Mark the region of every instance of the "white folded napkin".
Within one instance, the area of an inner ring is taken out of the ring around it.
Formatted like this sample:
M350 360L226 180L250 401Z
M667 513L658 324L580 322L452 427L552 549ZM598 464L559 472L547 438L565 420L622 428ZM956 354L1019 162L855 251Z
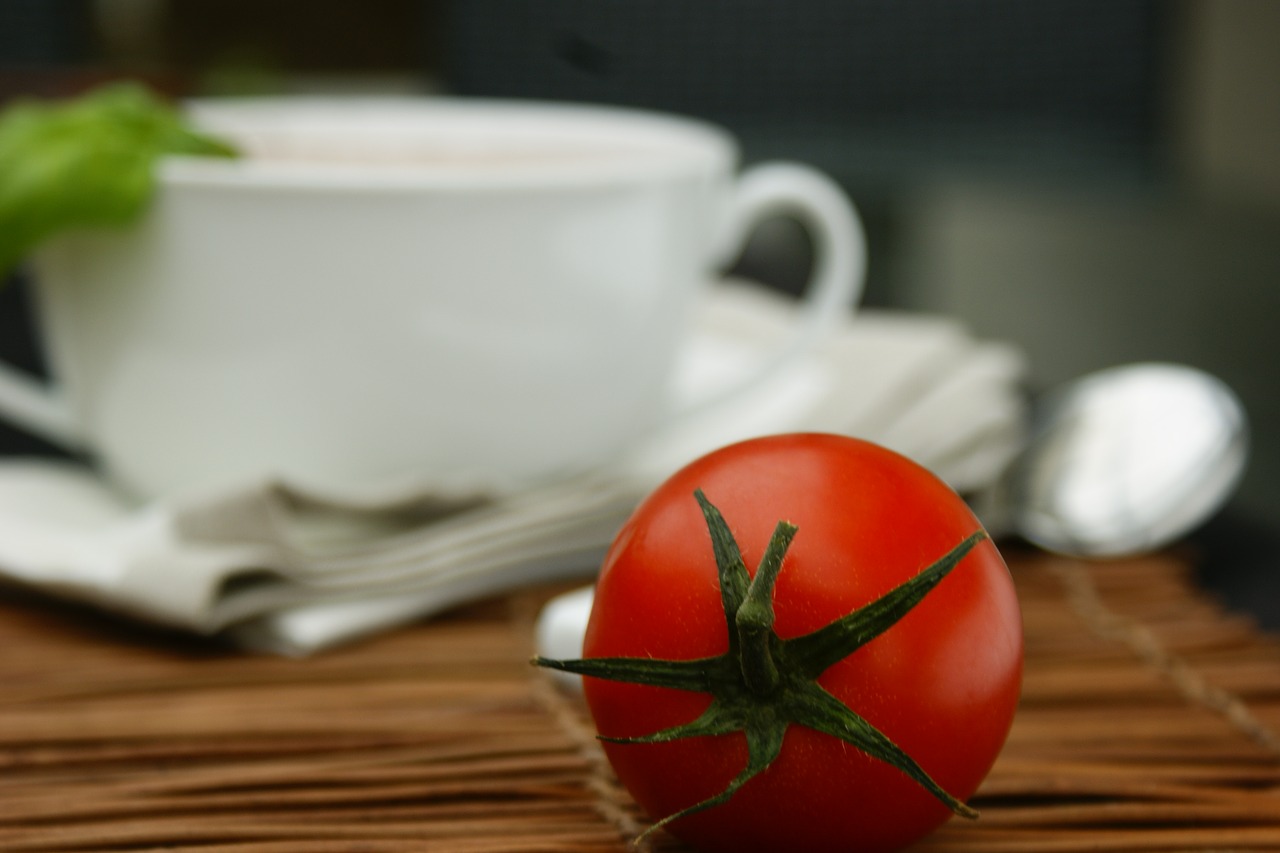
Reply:
M925 464L963 493L991 484L1019 447L1023 426L1022 357L1008 346L975 341L961 326L943 318L863 310L819 353L732 404L691 415L647 441L614 468L504 496L446 493L427 485L378 496L319 496L274 480L142 506L129 502L86 467L59 461L16 459L0 460L0 576L143 619L207 634L221 634L244 646L288 654L305 654L519 585L552 580L590 579L617 528L642 496L678 466L722 444L755 435L794 430L836 431L877 441ZM793 308L787 297L735 285L717 291L700 322L681 389L691 396L744 370L786 331Z

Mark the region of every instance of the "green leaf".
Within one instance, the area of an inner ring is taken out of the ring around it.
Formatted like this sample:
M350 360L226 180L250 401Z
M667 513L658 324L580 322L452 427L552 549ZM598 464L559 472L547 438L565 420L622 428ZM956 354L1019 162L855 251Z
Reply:
M661 743L695 737L719 736L745 730L749 727L749 713L744 713L743 708L737 703L716 700L695 720L645 735L630 737L621 737L598 735L599 740L614 743Z
M956 814L971 819L977 817L977 812L944 790L904 751L875 727L815 682L806 682L803 687L787 696L787 715L793 722L845 741L871 757L892 766L908 776Z
M233 157L237 154L229 144L191 130L177 112L137 84L108 85L69 102L16 101L0 113L0 278L47 238L77 227L125 227L141 217L154 191L156 161L168 154Z
M717 682L725 679L723 671L733 665L722 657L672 661L646 658L599 658L568 660L555 660L538 656L531 661L534 665L566 672L621 682L661 687L696 692L711 692Z
M738 651L738 634L736 624L736 614L746 597L750 582L750 578L738 545L717 507L710 502L700 488L693 492L704 516L712 543L719 579L723 609L725 614L730 655L736 655Z
M781 752L787 721L780 720L772 725L747 725L742 729L748 745L748 762L742 771L730 781L722 791L715 795L658 820L640 834L636 839L638 843L658 829L676 820L727 802L747 782L768 768Z
M816 678L830 666L843 659L894 625L909 612L954 569L967 553L988 535L979 529L914 577L867 605L809 634L783 641L783 652L789 664L806 678Z

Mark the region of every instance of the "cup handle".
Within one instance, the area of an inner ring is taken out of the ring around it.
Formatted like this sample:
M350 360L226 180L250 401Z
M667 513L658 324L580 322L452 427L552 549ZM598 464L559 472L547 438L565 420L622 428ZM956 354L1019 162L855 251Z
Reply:
M747 169L738 180L721 244L726 258L741 250L753 229L765 219L778 216L793 216L809 233L813 247L813 272L804 290L793 330L753 371L675 412L677 421L730 402L776 377L816 350L850 316L860 298L864 284L866 265L865 237L860 218L844 191L830 178L815 169L797 163L769 162Z
M0 416L40 437L72 451L85 450L86 441L66 399L55 385L46 385L0 361Z

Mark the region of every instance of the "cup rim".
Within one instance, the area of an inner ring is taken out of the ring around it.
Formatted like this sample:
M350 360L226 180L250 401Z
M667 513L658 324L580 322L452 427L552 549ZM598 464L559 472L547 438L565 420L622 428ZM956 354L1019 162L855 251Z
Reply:
M660 180L682 180L731 172L741 159L738 144L730 132L707 121L674 114L627 107L535 100L495 99L432 95L394 96L334 96L290 95L193 99L183 106L196 127L245 146L251 156L233 159L184 156L167 156L158 169L163 184L175 186L347 189L464 189L469 190L633 185ZM439 132L450 121L447 132L459 134L505 130L519 141L543 144L570 139L620 147L616 153L596 159L560 157L552 162L515 159L501 163L487 161L470 165L273 159L252 156L253 147L272 137L309 128L389 145Z

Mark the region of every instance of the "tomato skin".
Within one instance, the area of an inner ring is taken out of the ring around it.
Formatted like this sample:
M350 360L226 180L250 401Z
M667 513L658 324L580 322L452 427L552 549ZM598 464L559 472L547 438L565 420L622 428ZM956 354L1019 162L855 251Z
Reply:
M642 502L620 533L603 564L583 648L585 658L616 656L691 659L724 654L728 641L713 552L694 491L700 488L726 518L752 574L779 519L799 526L777 582L774 600L776 633L784 639L812 632L870 602L917 574L981 526L959 496L924 468L875 444L836 435L800 434L755 439L717 450L677 472ZM985 539L904 619L820 676L819 683L909 753L944 789L963 800L971 795L990 769L1008 733L1019 698L1022 667L1021 619L1012 580L994 544ZM904 774L833 738L793 724L777 761L723 804L672 822L669 831L705 851L894 851L931 832L951 815L948 808ZM666 816L720 792L746 763L745 738L735 734L651 744L603 744L619 779L652 817ZM638 736L690 721L711 703L707 694L584 678L585 697L602 736Z

